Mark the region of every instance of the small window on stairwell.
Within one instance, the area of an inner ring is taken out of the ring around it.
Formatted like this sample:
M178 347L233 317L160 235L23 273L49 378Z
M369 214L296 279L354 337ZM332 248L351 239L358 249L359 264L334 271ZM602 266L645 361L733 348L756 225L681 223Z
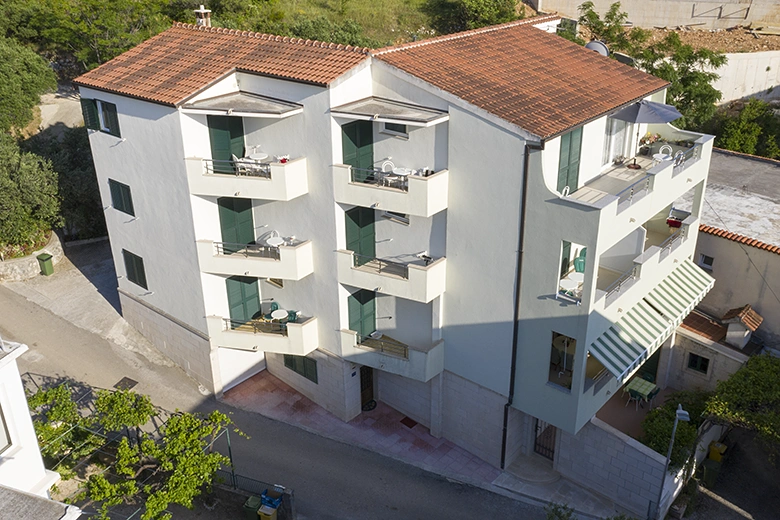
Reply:
M278 288L283 288L284 284L283 279L279 278L268 278L267 277L266 282Z
M552 338L550 350L550 361L549 365L548 382L555 385L570 391L572 386L574 363L577 343L575 339L556 332L552 332Z
M708 270L712 270L713 268L714 258L710 256L702 254L700 254L699 259L699 266L703 268Z

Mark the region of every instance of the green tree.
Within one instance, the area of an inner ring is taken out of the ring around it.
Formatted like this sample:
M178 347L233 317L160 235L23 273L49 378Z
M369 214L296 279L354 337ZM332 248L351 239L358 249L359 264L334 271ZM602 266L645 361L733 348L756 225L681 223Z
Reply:
M676 107L684 116L674 124L683 128L698 129L711 119L717 110L715 103L721 99L721 93L711 85L720 76L714 72L728 61L724 54L706 49L694 49L691 45L683 44L676 32L671 32L661 41L647 46L636 58L638 67L648 73L670 82L666 99L668 103Z
M729 116L725 111L713 117L713 124L708 126L708 130L716 135L715 145L729 150L771 158L780 158L780 117L776 115L769 104L761 100L752 99L734 116Z
M0 132L5 133L10 131L13 126L18 129L25 127L33 118L33 108L39 104L41 94L56 88L56 79L55 75L46 62L34 52L13 40L0 36L0 95Z
M58 195L56 174L53 170L50 162L32 153L22 152L13 138L6 134L0 134L0 254L5 246L31 247L40 242L44 234L53 227L59 226L62 222L59 212L60 205Z
M685 465L694 449L698 434L698 428L703 421L703 414L707 401L711 394L706 392L690 391L684 391L675 393L668 397L663 405L649 411L642 423L643 434L639 441L661 454L665 454L668 449L678 404L682 405L684 410L688 412L691 418L690 422L678 422L670 463L670 469L680 468Z
M628 18L628 13L621 11L621 3L612 3L602 19L596 11L592 1L586 1L578 7L580 15L578 22L589 31L592 38L604 42L611 51L622 52L632 56L639 53L643 45L650 37L650 32L640 28L632 28L627 31L624 25Z
M318 17L314 18L302 18L289 27L291 34L299 38L338 43L348 45L359 47L376 47L380 45L376 41L366 37L363 32L363 28L359 24L352 20L346 20L340 23L331 21L324 17Z
M765 354L749 358L748 362L726 380L718 382L715 393L706 405L705 412L716 421L757 431L760 438L767 442L773 453L777 454L780 448L780 359Z
M429 0L423 9L431 16L433 27L438 31L445 34L507 22L517 19L517 0Z

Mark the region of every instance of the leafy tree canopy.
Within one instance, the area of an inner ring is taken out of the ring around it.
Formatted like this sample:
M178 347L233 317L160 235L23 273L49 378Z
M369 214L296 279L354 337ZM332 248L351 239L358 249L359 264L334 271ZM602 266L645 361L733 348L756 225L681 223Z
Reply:
M43 59L34 52L13 40L5 37L0 37L0 93L0 133L8 133L12 127L23 128L33 119L33 108L40 103L40 95L56 87L56 78L54 73Z
M718 383L714 394L707 404L705 412L716 420L755 431L774 448L775 454L780 448L780 359L767 354L753 357L728 379Z
M304 18L294 23L290 27L290 32L295 36L301 38L322 41L335 42L358 47L379 47L378 42L364 36L362 26L351 20L346 20L340 23L331 21L324 17L317 17L315 18Z
M621 11L620 2L612 3L602 19L596 11L593 2L589 0L580 5L578 9L580 14L578 22L588 30L594 39L605 42L612 51L622 52L632 56L638 54L642 46L650 38L650 32L640 28L632 28L627 31L624 25L628 19L628 13Z
M761 100L752 99L734 115L730 115L728 110L720 111L706 127L708 132L716 135L715 145L729 150L776 159L780 158L780 116L776 115L769 104Z
M517 0L428 0L424 8L432 18L433 27L438 31L445 34L507 22L517 19Z
M699 425L703 422L703 412L710 394L706 392L684 391L675 393L668 397L664 404L648 412L642 424L643 434L641 442L652 449L661 454L666 454L671 437L677 408L679 404L690 414L691 422L678 422L670 463L670 468L680 468L685 464L693 450L697 439Z
M14 139L9 134L0 134L0 253L4 246L23 246L40 241L41 235L62 222L59 213L60 205L57 186L57 175L53 170L50 162L34 154L22 152Z

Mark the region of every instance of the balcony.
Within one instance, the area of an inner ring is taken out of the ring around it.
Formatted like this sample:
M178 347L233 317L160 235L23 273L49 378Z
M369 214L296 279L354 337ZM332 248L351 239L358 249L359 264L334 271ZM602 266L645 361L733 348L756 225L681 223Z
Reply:
M235 164L231 161L213 161L209 159L193 158L185 159L190 192L194 195L217 197L237 197L267 200L288 201L308 193L307 163L306 158L302 157L284 162L251 162L243 159Z
M448 169L426 175L425 171L402 168L394 168L383 171L379 169L364 170L345 165L333 165L335 200L340 203L368 207L410 215L429 217L447 208L448 200Z
M275 321L252 320L245 323L234 322L228 318L217 316L207 316L207 328L212 344L224 348L304 356L315 350L318 345L318 332L317 319L312 317L305 318L301 317L294 323L282 323Z
M443 371L444 367L444 341L439 341L426 348L405 345L386 336L376 334L366 338L360 337L355 331L344 329L340 331L341 338L339 356L357 363L419 381L426 382Z
M202 272L224 275L250 276L260 278L277 278L287 280L300 280L313 272L313 254L311 241L300 241L292 239L277 247L270 246L231 244L206 240L197 240L196 245L200 267Z
M418 262L402 263L375 258L365 258L347 250L337 250L338 256L337 262L339 282L349 285L419 302L427 303L444 293L446 284L446 261L444 257L427 262L422 259Z

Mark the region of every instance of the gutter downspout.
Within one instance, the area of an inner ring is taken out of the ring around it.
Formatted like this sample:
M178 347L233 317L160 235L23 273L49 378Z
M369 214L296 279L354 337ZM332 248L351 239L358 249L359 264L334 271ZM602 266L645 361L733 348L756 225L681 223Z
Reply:
M511 362L508 400L504 407L503 420L501 452L500 469L504 469L505 465L508 429L508 420L509 410L513 402L515 387L515 380L518 344L519 328L520 302L521 277L524 249L524 242L526 215L530 154L531 150L544 151L544 140L538 144L526 142L523 167L523 180L518 242L518 251L515 286L514 311L514 317Z

